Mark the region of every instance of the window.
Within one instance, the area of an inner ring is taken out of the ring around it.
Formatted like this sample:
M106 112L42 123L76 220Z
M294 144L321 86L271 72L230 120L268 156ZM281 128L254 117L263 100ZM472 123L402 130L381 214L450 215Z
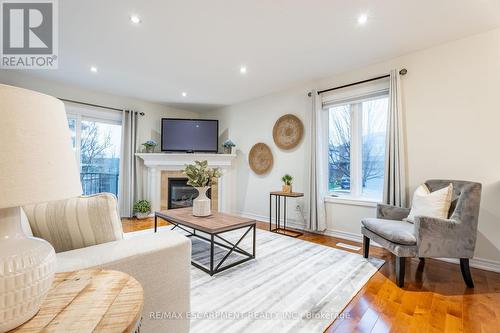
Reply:
M385 92L348 100L340 103L333 103L327 104L328 118L328 188L330 193L340 196L347 196L351 198L357 198L380 201L382 197L384 178L385 150L388 104L388 96L386 90Z
M73 146L79 164L80 178L84 195L89 195L102 192L109 192L118 195L119 174L121 142L121 115L106 112L98 113L94 110L89 110L67 106L68 122L71 134Z

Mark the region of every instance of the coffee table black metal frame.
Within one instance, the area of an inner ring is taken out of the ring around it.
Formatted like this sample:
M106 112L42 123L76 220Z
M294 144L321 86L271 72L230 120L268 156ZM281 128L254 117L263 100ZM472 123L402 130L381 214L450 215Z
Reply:
M255 259L256 239L256 222L249 226L238 227L220 232L212 233L184 225L180 222L172 219L160 212L155 212L154 219L154 232L157 233L157 221L158 217L174 225L172 229L179 228L188 234L187 237L197 237L210 243L210 264L209 268L192 260L191 264L212 276L223 271L253 259ZM220 236L220 234L240 229L247 229L235 244ZM253 233L252 252L251 254L238 246L243 239L247 236L251 230ZM225 248L229 250L216 266L214 260L215 245ZM233 251L243 256L245 258L221 267L223 263L227 260ZM205 233L210 235L210 238L201 235L196 231ZM215 240L218 239L226 243L226 245ZM192 229L193 231L187 230Z
M287 197L295 198L302 197L304 193L294 193L274 192L270 192L269 203L269 231L295 238L303 235L303 233L294 230L286 229L287 215ZM275 216L276 228L272 229L272 201L273 195L275 198ZM283 227L281 227L281 198L283 198Z

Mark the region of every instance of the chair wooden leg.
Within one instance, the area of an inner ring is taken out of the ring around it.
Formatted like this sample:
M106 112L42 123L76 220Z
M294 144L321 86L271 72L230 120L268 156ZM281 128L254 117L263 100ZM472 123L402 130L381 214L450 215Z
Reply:
M474 288L474 285L469 266L469 259L467 258L461 258L460 261L460 266L463 278L468 288Z
M425 258L423 257L419 257L419 262L417 267L417 271L420 272L422 272L424 268L425 264Z
M368 258L369 254L369 248L370 240L367 236L363 235L363 254L364 258Z
M402 288L404 287L405 267L405 257L396 257L396 282L398 286L398 287Z

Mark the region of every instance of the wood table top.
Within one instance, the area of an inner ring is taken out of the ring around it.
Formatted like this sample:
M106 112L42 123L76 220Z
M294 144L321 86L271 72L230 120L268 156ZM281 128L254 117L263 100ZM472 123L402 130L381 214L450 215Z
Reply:
M278 191L274 191L269 193L272 195L282 196L291 197L303 197L304 195L304 193L298 192L288 192Z
M166 220L211 234L214 234L232 230L256 224L255 219L246 218L230 214L217 212L213 212L212 215L205 217L197 217L192 215L192 207L187 208L173 209L154 212L156 215Z
M72 272L56 273L52 286L39 311L33 318L10 332L62 332L88 333L93 332L134 332L141 318L144 300L143 289L137 280L125 273L117 271L96 269L88 269Z

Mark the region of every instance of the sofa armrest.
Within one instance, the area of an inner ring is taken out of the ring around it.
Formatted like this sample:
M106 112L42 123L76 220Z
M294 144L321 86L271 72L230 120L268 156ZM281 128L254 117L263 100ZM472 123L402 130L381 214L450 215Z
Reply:
M445 219L423 216L415 216L415 234L417 241L418 253L419 257L467 258L472 258L474 253L475 241L475 236L465 232L464 225L459 220L449 219Z
M385 204L377 204L377 218L383 219L394 220L402 220L408 216L410 212L410 208L405 208L393 206Z
M144 235L123 240L115 241L69 251L57 253L57 272L70 271L89 268L99 268L116 270L124 272L134 277L143 286L145 299L142 327L144 332L189 332L189 320L186 315L190 310L190 289L191 243L189 239L179 233L168 231ZM151 317L152 312L166 314L177 314L181 315L169 320L167 315L155 319Z

